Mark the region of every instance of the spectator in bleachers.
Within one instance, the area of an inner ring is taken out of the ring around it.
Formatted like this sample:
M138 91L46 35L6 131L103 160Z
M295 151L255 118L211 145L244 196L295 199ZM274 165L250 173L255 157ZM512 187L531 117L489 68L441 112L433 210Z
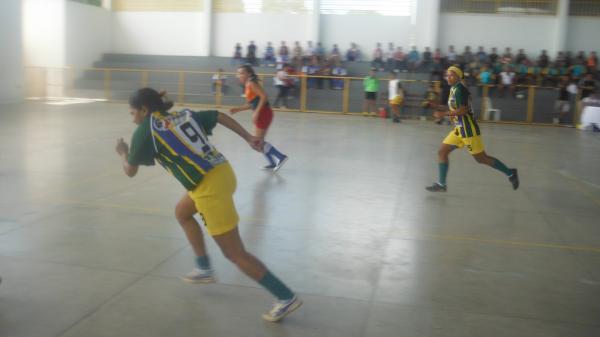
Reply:
M424 99L421 104L422 106L421 120L426 120L426 116L433 112L434 109L436 109L439 103L439 95L438 91L434 82L431 82L428 89L425 93L423 97Z
M281 42L278 53L279 56L286 57L286 59L289 58L289 50L288 46L287 46L285 41L281 41Z
M330 57L334 62L341 62L341 53L337 44L334 44L332 48L332 51Z
M397 77L397 74L391 71L388 86L388 96L390 111L391 109L392 121L395 123L400 123L400 111L404 102L404 92L400 81Z
M369 75L363 80L363 85L365 94L365 98L363 112L363 116L376 116L377 107L376 109L377 92L379 91L379 80L376 76L377 69L373 68L369 71Z
M222 72L224 72L222 68L219 68L215 74L214 73L212 77L211 94L216 94L218 88L220 90L219 92L222 96L225 92L226 86L226 80L227 76Z
M231 64L233 65L231 66L237 67L242 64L242 48L240 43L237 43L235 47L234 53Z
M569 82L567 77L562 77L558 89L558 95L557 100L555 106L556 117L554 120L555 124L561 123L570 111L569 93L568 88Z
M325 61L326 57L326 51L324 47L321 42L317 42L316 53L317 58L318 56L319 62L321 62Z
M375 49L373 53L373 60L371 64L371 66L376 68L380 70L383 70L384 66L383 56L383 50L381 47L381 43L378 42Z
M316 55L316 51L314 47L313 46L313 42L311 41L307 41L307 47L308 48L304 49L303 60L303 64L307 64L311 62L312 58Z
M350 49L346 52L346 57L347 61L353 62L354 61L358 61L360 58L360 52L356 44L352 42L351 45Z
M571 78L572 78L577 81L577 80L581 79L581 78L585 72L585 68L584 63L575 62L570 68L569 70Z
M423 51L422 69L426 72L430 72L433 61L433 56L430 50L430 47L426 47L424 53Z
M524 49L519 49L519 51L517 55L516 54L515 62L518 66L519 65L523 64L523 61L525 61L525 65L528 65L528 59L524 51Z
M574 61L573 57L572 56L571 51L566 51L565 54L565 66L568 68L572 66Z
M486 87L488 88L488 97L491 97L493 93L492 88L493 90L494 76L491 70L485 65L483 66L482 66L481 70L478 75L479 84L481 84L478 86L479 92L479 96L483 96L483 88Z
M514 95L514 85L513 87L514 82L515 74L510 66L505 66L503 71L500 74L499 95L500 97L504 97L507 89L507 87L511 97Z
M490 63L491 64L493 65L497 63L498 61L499 56L497 52L497 48L495 47L493 47L490 54L489 55L488 59Z
M446 56L447 59L449 63L456 63L457 59L457 55L454 49L454 47L455 46L451 45L449 47L448 53Z
M403 51L402 47L398 46L394 54L394 67L393 71L406 71L406 56Z
M546 68L550 67L549 66L550 61L546 50L543 50L542 49L541 54L538 59L538 66L543 69Z
M465 65L467 66L474 62L475 59L471 50L470 46L466 46L464 51L462 55L462 61L463 67L461 68L465 69Z
M584 51L579 51L576 57L575 58L575 62L583 65L584 64L586 63L586 57Z
M321 68L317 59L315 55L308 65L302 67L302 72L304 75L311 76L317 76ZM313 88L317 87L317 84L319 79L315 78L310 78L310 76L307 80L308 89L309 88Z
M384 60L386 63L386 70L391 71L393 71L394 67L394 51L395 53L394 45L392 42L388 42L388 47L384 55Z
M410 71L414 71L419 67L420 63L420 56L415 46L413 46L407 57L408 68Z
M488 62L488 57L485 51L483 46L479 46L479 49L476 55L476 58L479 64L479 65L483 65Z
M275 51L270 41L269 43L268 41L267 46L265 49L264 60L266 65L269 66L274 66L276 62L275 57Z
M566 59L564 53L561 51L559 51L555 60L555 63L556 61L558 67L560 67L566 64Z
M505 52L502 56L501 63L505 64L506 65L512 65L514 60L513 57L510 46L505 48Z
M275 108L279 108L288 109L288 105L287 101L289 88L290 88L293 80L289 77L288 70L288 66L289 65L285 64L282 69L277 72L274 78L274 83L278 90L278 94L275 100L273 105ZM282 104L280 107L280 101Z
M443 76L443 70L444 68L441 62L441 59L435 58L434 59L430 74L430 80L433 81L443 81L444 77Z
M594 76L590 73L586 73L584 79L582 79L579 86L581 91L581 99L583 99L589 96L596 91L597 87L596 82L593 77Z
M246 59L246 63L247 63L254 66L257 64L256 53L257 48L253 41L250 41L250 43L247 47Z
M594 52L593 50L588 57L586 63L588 72L593 74L595 75L597 70L598 62L598 61L595 50Z
M328 89L332 89L333 85L331 79L329 78L324 78L326 77L330 77L332 74L332 70L331 63L328 61L322 61L321 64L319 72L317 74L325 77L319 78L317 80L317 86L318 90L323 88L323 83L326 82L328 83Z
M338 59L338 61L333 63L335 65L332 69L332 76L337 77L344 77L348 75L348 73L346 69L342 67L341 63ZM332 80L332 89L339 90L343 90L344 88L344 79L335 78L333 79Z
M434 53L433 55L433 59L434 63L436 61L440 63L441 64L443 56L441 52L440 48L436 48Z
M295 67L300 68L302 67L302 63L303 51L299 41L296 41L292 52L292 62Z

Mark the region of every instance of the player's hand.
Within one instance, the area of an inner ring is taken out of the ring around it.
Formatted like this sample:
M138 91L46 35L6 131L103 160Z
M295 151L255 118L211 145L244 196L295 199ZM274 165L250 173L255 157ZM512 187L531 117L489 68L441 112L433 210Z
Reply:
M259 152L262 152L263 150L264 142L263 140L259 138L254 136L250 136L247 140L248 144L255 150Z
M124 142L123 138L119 138L117 141L117 144L115 148L116 152L120 155L128 154L129 152L129 148L127 143L125 142Z
M230 114L234 114L240 111L242 111L238 108L231 108L229 111Z

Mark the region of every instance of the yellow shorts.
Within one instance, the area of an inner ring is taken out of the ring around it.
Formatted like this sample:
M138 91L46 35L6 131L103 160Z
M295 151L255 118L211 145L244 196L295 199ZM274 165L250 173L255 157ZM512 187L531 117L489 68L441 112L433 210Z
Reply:
M239 221L239 217L234 204L233 195L236 189L236 177L229 163L226 162L215 167L204 176L201 182L193 191L189 191L188 194L193 201L198 212L202 217L205 223L208 233L212 236L223 234L236 228Z
M451 131L443 141L443 144L452 145L458 148L466 147L469 153L473 155L480 153L484 151L484 146L482 141L481 136L477 136L465 138L461 137L458 129L453 129L455 130Z
M403 102L403 98L400 96L396 96L396 97L390 100L389 99L389 104L392 105L401 105Z

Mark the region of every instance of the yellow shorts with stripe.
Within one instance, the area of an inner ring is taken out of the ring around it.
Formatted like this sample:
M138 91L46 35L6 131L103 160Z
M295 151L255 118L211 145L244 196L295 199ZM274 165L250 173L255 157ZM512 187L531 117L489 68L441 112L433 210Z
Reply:
M193 191L187 193L194 202L196 209L203 219L208 232L212 236L223 234L236 228L239 221L239 217L234 204L233 197L237 184L235 175L229 163L226 162L211 169L203 178L201 182Z
M392 99L389 100L389 104L392 105L401 105L403 102L403 97L399 96L397 96Z
M476 136L464 138L460 136L460 129L456 128L451 131L443 141L443 144L452 145L458 148L466 147L469 153L473 155L480 153L484 151L484 146L482 141L481 136Z

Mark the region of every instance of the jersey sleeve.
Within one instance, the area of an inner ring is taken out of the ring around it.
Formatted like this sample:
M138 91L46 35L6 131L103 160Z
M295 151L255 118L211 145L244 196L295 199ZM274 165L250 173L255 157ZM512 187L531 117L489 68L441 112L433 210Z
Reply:
M212 131L215 127L217 123L218 117L219 112L215 110L210 110L206 111L198 111L193 113L192 116L195 120L204 130L207 135L212 135Z
M140 166L138 165L150 166L154 165L155 152L150 127L150 118L147 118L135 131L132 137L128 159L128 163L131 165Z
M468 106L469 94L469 93L465 86L461 84L456 87L455 94L456 105L457 107L464 106Z

